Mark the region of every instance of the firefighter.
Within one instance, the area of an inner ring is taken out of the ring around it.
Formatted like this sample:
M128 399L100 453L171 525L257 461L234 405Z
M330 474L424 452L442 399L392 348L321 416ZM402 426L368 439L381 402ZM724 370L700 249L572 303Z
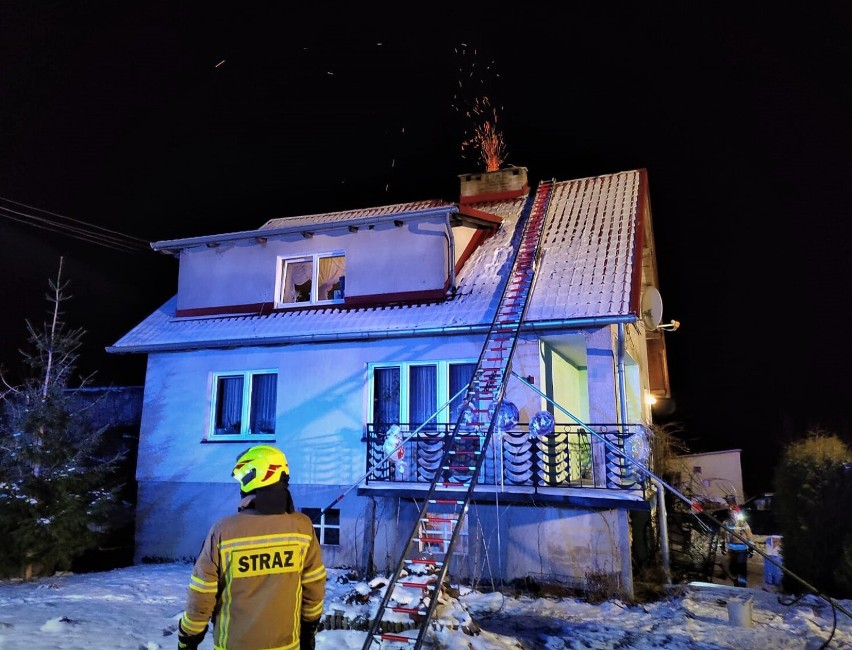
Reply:
M747 587L748 559L753 556L753 538L750 527L740 507L734 502L729 504L728 516L723 524L723 528L721 536L721 554L729 556L729 574L735 586Z
M193 568L184 612L178 624L178 650L196 650L206 634L209 620L213 623L214 647L218 650L255 650L273 648L280 650L314 650L315 635L324 606L326 571L321 555L321 551L310 517L295 511L289 488L289 467L283 451L268 445L250 447L238 457L231 476L239 482L242 499L237 513L222 518L211 527Z

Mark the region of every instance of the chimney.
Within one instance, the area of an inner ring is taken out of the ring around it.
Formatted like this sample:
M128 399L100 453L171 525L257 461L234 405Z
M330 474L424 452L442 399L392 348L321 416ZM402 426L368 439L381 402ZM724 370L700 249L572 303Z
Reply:
M464 204L487 201L504 200L528 195L527 167L510 167L494 171L460 175L461 188L460 203Z

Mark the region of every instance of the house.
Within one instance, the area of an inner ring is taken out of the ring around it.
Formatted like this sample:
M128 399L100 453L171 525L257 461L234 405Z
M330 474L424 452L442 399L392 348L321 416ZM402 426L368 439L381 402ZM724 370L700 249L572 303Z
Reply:
M384 571L394 564L417 521L418 503L435 479L434 458L444 436L464 416L459 396L471 380L515 258L525 207L533 198L526 167L512 167L493 172L461 175L459 201L431 200L332 213L272 219L254 230L154 242L153 249L179 258L177 294L109 348L109 352L146 354L148 359L137 469L138 493L136 559L194 557L211 522L235 509L238 495L230 474L236 455L250 445L267 442L283 448L291 468L291 487L297 506L315 517L326 564ZM643 472L652 420L651 397L669 397L647 173L641 169L553 183L536 255L534 279L513 352L500 413L504 420L490 447L453 559L452 575L473 580L530 578L582 586L591 575L604 577L625 593L632 594L632 555L643 538L655 494Z
M717 507L726 507L726 498L733 496L739 504L745 501L742 473L740 448L708 452L679 455L676 460L679 467L678 483L685 492L707 504L717 504Z

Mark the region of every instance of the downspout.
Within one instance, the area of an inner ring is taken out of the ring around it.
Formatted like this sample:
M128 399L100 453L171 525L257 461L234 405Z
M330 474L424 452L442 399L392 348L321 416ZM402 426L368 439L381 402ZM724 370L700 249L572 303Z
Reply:
M618 343L617 362L618 386L619 418L625 433L627 423L626 390L624 367L625 335L624 324L620 321L617 325ZM624 587L627 597L632 601L634 596L631 543L623 545L621 556L622 574L624 581ZM631 539L629 527L625 539ZM624 517L628 516L625 510Z
M661 555L665 575L667 584L671 584L670 561L667 524L667 515L665 503L665 493L662 483L651 474L651 480L655 488L657 501ZM625 332L623 322L618 322L618 356L617 363L619 394L620 419L623 425L627 425L626 389L624 365L625 347Z
M445 214L446 233L448 244L448 270L449 289L454 295L456 290L455 263L455 254L454 237L452 233L452 228L450 220L450 211Z
M665 493L663 485L656 477L651 479L655 487L657 498L657 508L660 540L661 556L664 572L666 580L666 584L671 584L671 576L667 520L667 511L665 501Z

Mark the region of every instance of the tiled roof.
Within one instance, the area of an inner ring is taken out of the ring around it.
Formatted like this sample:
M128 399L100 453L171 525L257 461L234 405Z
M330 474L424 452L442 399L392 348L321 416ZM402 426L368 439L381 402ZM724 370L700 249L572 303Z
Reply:
M176 300L172 298L117 342L110 350L140 352L148 350L273 343L277 341L382 337L430 331L472 331L490 325L511 263L511 241L526 199L521 198L504 201L472 204L475 208L502 217L503 225L474 252L457 277L457 295L438 303L376 307L308 309L253 316L174 318ZM620 317L629 315L631 283L641 265L633 264L642 171L636 170L576 180L555 182L553 195L544 228L535 280L525 322ZM448 205L442 202L419 202L329 214L271 220L262 227L275 228L285 224L340 221Z
M412 202L355 210L271 219L262 226L260 230L294 227L301 227L322 224L346 223L357 219L372 218L390 216L406 212L424 210L439 207L451 207L455 204L440 200L428 200L426 201Z

